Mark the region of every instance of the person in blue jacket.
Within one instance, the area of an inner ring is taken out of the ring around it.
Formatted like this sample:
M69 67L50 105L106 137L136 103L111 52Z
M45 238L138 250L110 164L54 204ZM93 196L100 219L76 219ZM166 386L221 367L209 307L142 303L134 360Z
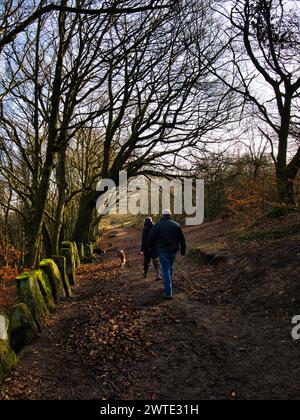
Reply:
M141 253L144 257L144 277L146 278L148 277L148 273L151 261L152 261L155 269L156 275L156 280L160 280L161 279L160 274L160 267L158 255L156 248L154 246L151 250L148 246L148 242L149 236L154 225L152 218L150 216L145 219L145 220L142 238Z
M169 210L164 210L162 218L151 230L148 240L148 248L157 250L159 257L165 292L165 299L172 299L172 282L173 270L177 254L180 249L181 255L185 257L187 248L185 236L184 235L181 226L172 219L172 212Z

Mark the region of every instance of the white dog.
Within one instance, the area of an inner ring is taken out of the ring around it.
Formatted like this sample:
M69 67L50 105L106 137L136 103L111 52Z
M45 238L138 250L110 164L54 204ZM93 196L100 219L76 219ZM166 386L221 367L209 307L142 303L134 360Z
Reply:
M118 255L119 260L120 258L120 268L124 268L126 264L127 261L126 258L125 252L123 250L119 250L117 255Z

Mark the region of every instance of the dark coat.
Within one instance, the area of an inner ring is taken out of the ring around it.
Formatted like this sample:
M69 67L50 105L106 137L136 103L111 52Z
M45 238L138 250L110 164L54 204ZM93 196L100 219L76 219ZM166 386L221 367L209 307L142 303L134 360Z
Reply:
M148 246L148 240L154 225L154 223L150 220L146 220L145 223L143 231L142 240L141 250L144 254L145 258L149 258L156 259L158 258L158 254L155 245L151 250Z
M186 255L186 241L182 230L179 224L174 221L169 217L164 217L152 229L148 239L148 244L149 248L155 247L159 253L177 253L180 249L182 255Z

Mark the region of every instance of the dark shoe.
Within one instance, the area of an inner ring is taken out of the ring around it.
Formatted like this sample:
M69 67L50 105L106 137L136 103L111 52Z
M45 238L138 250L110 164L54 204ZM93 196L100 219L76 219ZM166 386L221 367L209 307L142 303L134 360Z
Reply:
M147 279L148 277L148 273L146 272L144 272L144 279Z
M173 296L167 296L165 295L163 296L165 300L172 300L173 298Z

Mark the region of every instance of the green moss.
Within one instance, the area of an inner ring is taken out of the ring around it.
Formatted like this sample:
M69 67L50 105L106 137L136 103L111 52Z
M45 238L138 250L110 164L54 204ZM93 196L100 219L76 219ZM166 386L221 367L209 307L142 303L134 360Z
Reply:
M73 246L75 254L76 266L78 268L80 268L81 264L81 260L79 254L78 248L76 243L74 242L73 241Z
M55 303L54 299L51 285L50 281L48 277L43 270L39 269L41 270L35 270L39 286L43 296L48 308L52 311L55 307Z
M71 285L75 285L76 283L76 268L75 261L73 257L72 251L68 248L61 248L60 251L61 256L65 257L66 261L67 277L68 275L69 282Z
M84 247L83 243L79 243L77 246L80 260L82 264L84 261Z
M62 256L53 256L52 258L57 265L61 274L62 279L65 291L67 297L72 297L72 292L67 273L66 262L66 258Z
M30 310L26 304L22 303L16 305L10 310L9 319L9 329L11 346L16 353L20 352L23 348L32 343L33 340L37 337L38 333L38 327L34 320Z
M66 248L72 249L73 247L73 242L69 241L64 241L61 243L61 247Z
M0 377L2 377L8 374L15 367L18 362L18 359L16 355L10 346L8 340L0 340Z
M41 261L40 265L40 269L42 269L48 277L51 285L52 292L54 299L55 303L59 303L62 299L66 298L66 295L63 284L62 277L58 268L54 261L51 259L46 259Z
M75 264L75 268L79 268L81 264L80 257L79 259L79 254L77 246L75 242L73 242L65 241L61 243L61 249L68 249L70 250L72 254L72 258L74 259L73 263Z
M24 273L16 278L17 289L20 302L26 304L30 310L37 325L41 330L43 317L49 313L48 308L46 304L38 283L37 276L35 271L30 271L32 272Z

